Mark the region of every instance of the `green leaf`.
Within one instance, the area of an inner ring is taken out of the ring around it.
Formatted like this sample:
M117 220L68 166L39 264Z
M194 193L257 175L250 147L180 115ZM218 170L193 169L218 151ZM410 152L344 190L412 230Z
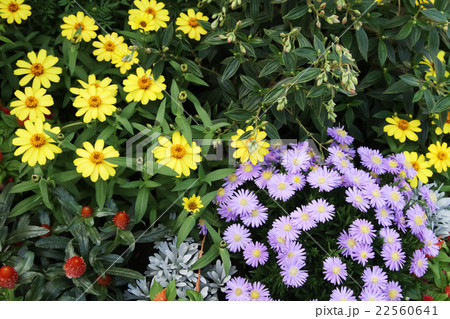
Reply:
M190 270L194 271L204 267L208 265L219 256L219 249L215 243L208 251L207 253L206 253L191 266Z
M241 109L235 109L225 112L225 115L231 119L233 120L240 121L244 121L252 117L252 113L251 113L248 111Z
M170 44L172 40L174 31L173 29L173 25L171 22L164 30L162 34L162 38L161 42L162 46L168 47Z
M202 301L204 300L202 295L198 292L194 290L190 289L188 290L186 290L186 295L189 299L191 301Z
M94 243L95 245L100 246L102 241L100 236L99 232L98 232L96 227L86 227L87 233L89 237Z
M440 40L439 35L437 29L433 28L431 28L428 38L428 48L431 56L437 56L437 54L439 50Z
M241 80L244 85L245 86L252 91L256 92L262 89L259 83L252 77L244 75L240 75L240 78Z
M194 227L196 223L196 219L195 217L191 215L186 218L180 228L177 235L177 245L176 243L177 249L181 244L188 236L191 231Z
M185 79L189 82L204 86L209 87L209 84L200 78L190 73L186 73L185 75Z
M14 267L17 272L19 276L25 273L31 269L34 263L34 253L30 251L27 251L24 255L19 258L18 259Z
M393 94L402 93L411 89L410 85L403 81L404 80L399 80L393 84L388 88L384 91L384 94Z
M29 197L28 197L17 204L15 205L8 216L9 218L18 216L35 208L41 204L42 202L42 198L40 194L36 194Z
M35 182L31 181L24 181L22 182L17 184L13 186L10 192L13 193L21 193L32 190L35 190L39 188L39 184Z
M48 193L48 189L47 180L46 180L43 178L41 178L39 182L39 186L40 190L43 200L44 203L47 208L52 209L53 207L49 199Z
M208 183L222 179L233 173L236 170L233 168L222 168L224 169L219 169L215 170L208 174L203 178L203 182L207 182Z
M378 45L378 60L379 58L380 65L384 65L385 62L387 57L387 48L385 43L384 40L379 40Z
M106 201L107 186L107 182L100 179L95 183L95 195L97 204L100 209L102 209L103 208Z
M224 248L219 248L219 253L222 260L225 272L225 276L228 276L230 271L231 265L230 255L228 249Z
M308 6L304 5L295 8L291 10L285 15L283 16L283 20L294 20L299 18L306 14L306 13L308 10Z
M48 233L48 229L38 226L27 226L15 230L11 232L9 237L7 238L6 243L12 244L13 243L22 241L26 239L31 238L37 237L45 234Z
M176 295L177 291L176 284L175 280L172 280L166 287L166 297L168 301L173 301L176 299L177 293Z
M208 233L211 237L213 241L215 244L219 244L222 240L221 236L217 233L217 232L207 221L203 219L203 221L208 231Z
M399 32L396 37L396 40L400 40L404 39L410 35L413 25L412 21L409 21L408 23L403 26Z
M135 208L135 222L138 223L141 221L145 214L147 209L148 201L150 194L150 190L147 188L140 188L138 191L136 199Z
M308 68L303 70L299 73L293 78L293 84L304 83L308 82L313 79L322 72L322 70L318 68Z
M281 66L279 62L275 60L272 60L267 63L260 72L258 77L261 78L265 76L269 75L278 70Z
M450 95L446 95L446 96L441 97L436 103L433 108L432 113L438 113L448 111L450 110Z
M65 249L67 246L70 240L68 238L60 236L53 235L51 236L42 238L37 241L36 240L35 246L40 248L49 249Z
M400 75L401 80L408 84L412 86L419 87L420 87L421 83L421 81L414 76L407 74L403 75Z
M58 184L66 182L72 181L81 177L82 175L75 170L69 170L71 171L67 171L55 173L51 176L52 181L53 180Z
M231 78L237 71L240 65L240 63L238 59L237 58L233 58L232 60L226 67L221 78L222 83L223 82Z
M191 146L192 142L192 135L191 126L183 115L180 115L175 118L175 121L182 134L186 139L187 141Z
M155 280L154 280L149 292L150 300L153 300L159 292L160 293L164 288Z
M111 276L116 276L134 279L139 280L145 280L145 278L142 274L137 271L131 269L125 268L116 267L112 267L107 270L108 274L113 275Z
M267 123L266 125L265 132L266 132L268 137L272 139L281 139L281 137L279 135L278 131L275 126L271 123Z
M369 46L368 37L364 29L362 27L355 31L358 45L358 48L361 54L365 61L367 61L368 47Z
M419 11L425 16L437 22L442 23L447 23L448 21L445 15L439 11L433 8L429 8L431 9L421 10Z
M117 165L121 167L125 167L132 166L136 159L127 157L112 157L108 158L105 158L104 160L109 163ZM100 182L100 178L96 183L96 185Z

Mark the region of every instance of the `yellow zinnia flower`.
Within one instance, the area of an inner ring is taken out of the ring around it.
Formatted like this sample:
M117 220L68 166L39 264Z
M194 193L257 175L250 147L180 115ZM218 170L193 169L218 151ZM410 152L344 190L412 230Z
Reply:
M103 180L107 180L111 176L115 176L116 172L114 168L118 165L107 162L108 157L109 158L119 157L119 152L117 151L111 146L104 148L104 140L100 139L95 142L95 146L88 142L84 142L83 145L84 149L78 148L75 153L80 157L74 160L74 164L78 173L81 173L84 178L89 176L92 182L97 182L99 175Z
M447 143L445 142L441 144L438 140L436 143L437 144L433 144L428 147L429 153L426 154L426 156L429 160L430 164L435 166L434 167L439 174L442 170L447 171L447 167L450 166L450 148L447 148Z
M38 56L34 51L27 53L28 58L31 63L29 63L23 60L19 60L15 63L19 68L13 71L15 75L26 75L20 80L19 85L24 86L33 79L33 83L32 86L42 86L46 88L49 88L51 84L50 82L59 82L60 78L58 74L62 73L62 68L53 66L59 61L57 57L51 55L47 55L47 50L42 49L38 52Z
M132 51L128 48L127 44L123 43L125 44L120 45L118 49L117 50L117 54L113 54L111 63L115 65L116 68L120 68L120 71L123 75L127 71L131 69L132 65L139 63L139 59L137 58L138 54L138 52L136 51Z
M447 134L449 134L450 132L450 111L449 113L448 111L446 120L442 128L438 126L437 128L436 126L435 132L437 135L441 135L442 133ZM435 116L439 121L439 115L437 114L435 114ZM435 124L437 124L433 121L432 123Z
M126 98L126 102L136 101L140 101L143 105L148 104L149 100L154 101L159 98L160 100L164 98L162 91L166 89L166 85L164 83L165 78L161 74L156 81L155 81L151 72L153 70L149 69L145 72L143 68L139 67L137 70L137 74L130 74L123 82L125 92L129 92Z
M129 15L134 15L140 12L144 12L147 14L152 16L151 24L152 28L151 30L155 30L156 31L160 28L166 28L167 26L166 22L170 20L169 16L169 10L163 9L165 6L165 4L161 2L157 2L156 0L135 0L134 3L138 9L132 9L128 11Z
M386 121L391 124L385 125L383 130L390 136L394 136L394 138L399 140L402 144L407 138L413 141L417 141L419 136L414 132L419 132L423 131L418 127L422 124L419 120L415 120L408 122L407 120L401 119L396 116L391 117L393 118L386 118Z
M44 122L45 120L45 115L51 114L50 110L46 108L54 104L53 99L51 95L46 95L46 90L42 88L34 86L35 87L25 87L24 92L16 90L14 94L20 100L11 102L11 107L13 107L10 114L16 115L19 120L23 121L28 118L32 123L38 119Z
M120 36L115 32L112 33L105 36L101 35L101 34L97 36L99 41L95 41L91 44L97 49L92 52L96 57L98 61L111 61L114 54L119 54L118 50L120 50L120 46L124 41L124 37Z
M30 121L25 121L24 125L26 129L18 129L15 134L18 136L11 141L13 145L19 146L13 154L16 156L23 154L22 158L22 162L28 162L28 166L35 166L37 162L41 165L45 165L47 159L52 160L55 158L54 153L61 153L62 151L58 146L54 145L55 141L43 131L46 130L56 134L60 134L60 128L56 127L52 128L49 123L44 123L40 120L36 120L34 124Z
M90 16L85 16L83 12L79 11L76 15L70 15L62 19L66 23L60 26L62 30L61 35L69 40L76 42L76 43L81 41L81 39L88 42L96 37L97 35L95 31L98 30L98 26L95 24L95 20L89 17Z
M423 57L422 61L419 63L429 66L428 71L425 71L425 80L429 80L431 77L435 78L437 77L436 72L435 66L434 62L429 60L425 57ZM444 59L445 53L444 51L440 51L437 55L437 58L441 61L445 68L445 61ZM450 74L448 71L445 71L445 77L448 77Z
M186 197L183 198L183 206L186 211L194 213L198 212L200 209L204 207L204 205L202 205L201 198L200 196L196 196L195 194L191 196L193 197L188 198Z
M263 140L268 135L263 131L256 130L251 126L247 127L245 132L241 129L237 130L237 135L232 136L232 141L231 146L237 149L232 156L235 158L240 158L242 163L246 162L250 160L254 166L259 162L264 162L264 157L269 151L267 148L271 145ZM243 140L239 140L243 133L254 130L253 134L248 138Z
M21 25L22 20L27 20L31 13L31 6L27 5L28 4L23 4L24 0L0 0L0 17L7 20L8 25L14 22Z
M202 150L197 146L195 142L192 142L192 148L188 143L184 136L177 131L175 131L172 136L172 141L171 141L165 137L159 137L158 141L161 146L156 147L153 151L153 153L159 164L167 166L179 174L178 178L182 174L186 176L190 176L190 169L194 170L197 169L197 163L201 162L201 157L199 154Z
M184 13L180 13L180 17L177 18L176 23L179 27L175 30L180 30L184 33L188 35L188 37L197 41L200 41L201 35L204 35L208 32L204 28L200 26L198 20L208 21L210 19L206 16L203 16L203 13L199 12L197 13L192 9L187 10L187 15Z
M132 30L141 30L147 32L154 30L154 27L152 23L153 17L153 16L140 11L138 11L138 12L129 16L129 20L128 23L131 27Z
M406 161L412 166L416 172L416 176L412 179L408 181L413 189L418 186L418 179L424 184L428 183L428 178L433 175L432 171L428 169L431 165L430 163L426 161L424 155L418 156L418 153L414 152L409 152L405 151L404 153Z
M110 116L114 112L116 111L116 107L113 105L117 100L113 95L113 91L109 90L99 87L94 86L90 86L85 89L77 89L71 92L77 91L79 95L74 99L73 106L79 109L75 115L80 117L84 115L83 122L86 123L90 123L94 119L98 119L102 122L106 121L106 115Z
M112 78L106 77L102 80L97 80L95 75L91 73L88 77L88 83L85 82L81 80L77 80L82 86L84 89L88 89L91 85L97 88L101 88L111 92L111 95L115 97L117 95L118 87L116 84L109 84L112 82ZM70 91L71 92L75 94L79 95L79 92L83 89L77 88L71 88Z

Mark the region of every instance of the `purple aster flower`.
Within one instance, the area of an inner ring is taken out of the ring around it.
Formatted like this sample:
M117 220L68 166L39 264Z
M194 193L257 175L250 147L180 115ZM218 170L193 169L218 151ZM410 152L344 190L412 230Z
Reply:
M402 152L398 154L388 156L385 162L385 167L386 171L390 173L395 175L399 174L402 170L403 169L402 164L405 160L405 156Z
M270 167L262 170L261 171L259 175L254 181L257 187L261 189L267 187L267 184L274 174L278 173L278 170L273 167Z
M226 222L238 220L238 216L235 211L234 212L228 204L219 204L219 206L217 210L220 217L226 220Z
M325 277L324 278L329 281L333 284L335 285L340 284L347 278L347 274L346 265L347 264L343 263L339 257L327 257L325 260L323 265Z
M216 204L220 204L225 203L229 200L230 196L233 194L233 190L229 187L224 187L226 188L220 188L218 189L215 201Z
M245 162L247 163L240 164L236 172L237 177L242 180L245 181L251 180L259 176L259 174L261 170L261 166L258 164L254 165L250 162Z
M327 128L327 134L333 138L337 143L341 144L350 145L354 140L354 138L349 135L347 131L344 130L344 126L340 126L332 128Z
M222 186L223 188L228 187L228 189L233 190L234 190L244 183L244 180L243 180L236 175L236 173L232 173L224 179L225 181L225 182Z
M270 296L270 294L268 290L265 285L259 282L255 282L251 284L250 297L250 301L268 301Z
M400 188L401 194L407 199L405 200L410 200L413 194L413 191L409 183L403 179L398 182L398 187Z
M290 215L298 229L306 231L317 226L317 223L315 218L313 215L313 213L303 206L299 207L301 208L296 208Z
M438 239L432 230L428 229L429 228L425 228L421 231L423 232L418 236L419 238L424 244L423 252L428 255L433 257L437 256L439 252Z
M342 158L339 158L335 156L331 156L330 161L331 159L331 164L335 166L341 173L345 172L347 169L354 168L354 166L350 159L346 157Z
M375 289L370 287L366 287L361 291L361 295L359 297L360 300L363 301L385 301L386 299L386 297L382 290L378 289Z
M407 224L410 228L412 234L416 235L420 234L427 224L427 218L425 213L421 207L419 205L415 204L407 210L406 214L407 218Z
M310 184L312 188L319 188L319 191L324 191L328 192L341 185L341 176L335 171L329 170L325 167L319 167L308 174L307 180L309 184Z
M388 227L385 227L381 229L379 233L381 237L384 241L384 246L392 246L401 247L401 241L399 233L393 229Z
M309 204L306 206L306 210L310 212L315 221L321 222L323 223L334 218L335 213L334 209L334 205L330 204L325 200L321 198L314 200Z
M236 278L231 278L226 284L225 289L226 299L230 301L249 301L250 299L250 292L252 288L252 287L245 278L239 277L234 277Z
M259 203L256 207L249 215L241 216L241 219L244 224L245 225L249 227L258 227L264 224L267 220L268 216L267 212L267 208L260 204Z
M403 296L401 295L402 289L398 282L393 281L389 281L384 291L385 292L387 296L386 300L391 301L400 301Z
M372 223L364 219L357 219L350 225L349 230L349 234L355 238L357 242L368 244L372 243L373 239L375 236L375 232Z
M230 203L229 205L231 209L235 211L237 215L243 216L251 214L252 210L256 209L259 203L257 197L253 192L246 189L241 189L236 191L230 199Z
M403 196L400 192L399 187L395 186L384 185L381 190L382 194L383 194L385 199L392 209L401 210L403 209L405 205L405 201Z
M284 250L286 246L287 242L287 240L279 234L277 230L271 229L268 233L268 242L271 248L277 252L280 252Z
M281 249L280 253L279 251L277 256L278 262L278 264L282 267L290 260L296 259L300 259L297 261L305 262L305 250L300 243L299 243L295 241L287 241L285 246L281 248Z
M251 243L247 244L243 251L244 258L247 264L253 267L257 267L259 265L264 265L266 262L268 258L268 252L266 246L259 242L249 242Z
M410 273L414 274L418 277L422 277L426 272L428 268L428 260L425 254L419 249L418 249L414 251L413 256L411 259L412 261L410 268Z
M310 164L310 157L306 150L302 149L298 150L299 149L291 149L282 155L281 159L281 163L286 169L290 173L298 173L308 168Z
M392 245L385 245L382 250L381 255L382 256L386 266L387 267L392 271L398 271L398 270L403 268L405 261L405 254L401 249L401 247Z
M376 208L378 209L385 206L386 202L381 192L381 191L380 187L376 184L373 183L365 185L363 193L365 198L369 200L371 206Z
M289 173L288 175L288 179L293 187L295 191L301 190L306 184L306 180L305 176L301 173Z
M200 218L199 217L198 222L199 234L202 235L206 235L207 233L207 228L204 222L204 219Z
M437 204L438 198L436 195L436 193L434 191L430 190L429 185L428 186L424 186L420 187L420 193L423 198L426 202L427 206L431 212L435 212L439 207Z
M327 159L327 162L331 163L332 160L330 159L333 157L339 159L344 159L349 157L347 153L343 151L341 147L340 148L337 144L333 144L335 145L332 145L327 149L330 155L329 156Z
M344 171L343 174L344 186L355 186L359 188L359 189L363 189L366 185L370 183L374 183L374 181L368 173L362 170L355 168L348 168L350 169Z
M272 197L275 199L279 199L283 201L287 201L295 192L293 187L286 174L274 174L267 184L267 188L270 195Z
M380 225L385 226L391 226L392 224L393 219L394 219L392 210L391 210L386 206L374 210L376 212L375 216Z
M394 219L395 224L396 224L398 229L402 231L404 233L406 233L407 229L406 219L402 210L395 210Z
M362 191L360 190L356 187L349 187L345 192L346 196L347 194L346 200L347 202L352 204L352 206L358 209L363 212L367 212L367 211L369 207L369 202L363 195Z
M275 148L272 146L268 147L269 153L265 155L263 164L264 163L266 165L278 164L280 160L281 151L280 148Z
M335 288L332 292L330 297L330 301L356 301L356 299L354 296L354 292L350 289L346 287L341 287L339 288Z
M250 236L250 232L246 228L239 224L232 224L225 230L223 239L227 242L229 251L232 252L236 252L240 251L246 247L251 241Z
M288 216L282 216L274 221L272 228L276 233L277 235L285 238L289 241L295 240L299 237L300 231L296 226L293 220Z
M372 246L368 244L358 243L357 243L354 248L351 252L351 256L354 261L356 261L364 266L367 262L369 259L373 259L375 256Z
M382 290L386 287L388 278L385 272L378 266L374 266L371 268L366 268L363 273L362 275L362 279L364 283L364 287L367 287L371 289L378 290Z
M385 160L381 154L378 150L373 150L367 147L359 147L357 151L360 156L362 165L363 165L370 170L379 175L385 173L386 169L384 164Z
M351 255L354 250L357 243L355 238L350 235L345 230L339 235L338 240L339 249L343 249L342 253L341 254L346 257L351 256Z
M305 264L304 262L294 258L295 259L290 259L286 262L282 268L281 275L286 286L295 288L300 287L306 282L308 275L307 271L302 269Z
M352 148L349 147L349 145L343 144L339 144L335 142L331 142L333 143L329 146L332 147L336 147L340 148L343 152L351 158L354 158L356 154L356 151Z

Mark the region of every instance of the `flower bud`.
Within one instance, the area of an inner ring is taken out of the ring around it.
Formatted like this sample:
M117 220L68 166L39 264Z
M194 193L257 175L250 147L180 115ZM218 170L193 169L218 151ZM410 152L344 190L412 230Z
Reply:
M183 63L183 64L180 65L181 72L186 73L188 70L188 65Z
M31 177L31 180L34 182L39 182L41 178L39 175L35 174L34 173Z
M183 103L186 101L187 97L187 93L185 91L181 91L178 96L178 100Z
M58 136L58 141L63 141L64 139L64 134L63 133L59 133Z

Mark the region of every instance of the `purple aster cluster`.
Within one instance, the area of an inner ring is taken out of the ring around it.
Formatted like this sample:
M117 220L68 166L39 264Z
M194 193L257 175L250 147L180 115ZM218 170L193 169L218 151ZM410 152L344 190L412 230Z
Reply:
M407 181L415 176L415 171L406 160L404 154L383 154L378 150L363 146L354 150L351 145L354 140L342 126L326 130L333 140L325 157L315 154L307 142L287 145L272 145L263 162L255 165L249 162L238 165L235 173L227 176L215 199L219 216L229 223L222 236L230 252L240 254L250 270L259 267L278 267L280 279L287 287L300 288L307 282L313 268L317 268L317 264L307 265L309 241L316 242L310 231L324 238L340 223L341 227L330 247L330 252L323 251L323 280L336 287L330 293L330 300L401 300L403 296L400 283L388 280L391 272L409 273L417 277L423 276L428 270L428 258L439 254L438 238L428 226L424 205L431 211L438 209L436 195L430 187L420 186L421 201L412 200L413 192ZM260 282L250 283L242 277L236 277L228 281L225 292L228 300L272 300L266 287ZM352 264L359 264L362 269L360 273L347 274L347 268ZM361 289L354 291L345 286L358 278ZM405 236L417 238L406 242L420 243L415 247L405 247Z

